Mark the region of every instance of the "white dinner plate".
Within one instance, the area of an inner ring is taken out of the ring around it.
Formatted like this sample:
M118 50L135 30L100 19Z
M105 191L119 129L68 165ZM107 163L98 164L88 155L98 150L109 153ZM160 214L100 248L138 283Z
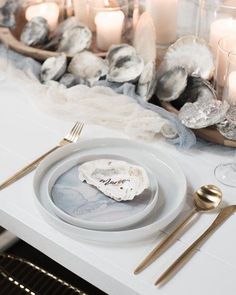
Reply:
M106 154L96 155L97 147L94 145L94 149L90 149L84 153L79 151L73 159L67 160L67 157L60 161L60 165L53 169L47 185L42 187L41 192L47 200L52 209L59 218L71 224L88 229L99 230L120 230L131 226L147 217L150 212L154 209L158 199L158 188L156 176L146 167L141 164L115 154ZM98 159L109 159L125 161L131 164L142 166L147 173L149 180L149 187L143 193L136 197L131 201L118 202L106 196L94 187L84 182L79 179L79 169L80 165L88 161L96 160Z
M124 139L117 139L106 138L102 139L80 140L78 144L70 144L56 151L45 159L39 166L34 177L34 184L35 198L38 206L45 219L56 229L73 238L97 242L114 243L133 242L149 238L153 236L176 218L182 209L185 201L186 191L186 179L182 170L174 159L173 159L160 149L154 148L146 144ZM155 207L145 219L123 230L109 231L93 230L80 227L67 223L59 218L55 213L48 201L48 196L44 195L45 187L48 187L53 171L61 165L61 161L70 161L78 158L78 154L82 157L87 155L91 152L94 156L94 150L97 156L107 154L119 155L137 163L142 163L143 166L148 168L156 177L158 181L158 201Z

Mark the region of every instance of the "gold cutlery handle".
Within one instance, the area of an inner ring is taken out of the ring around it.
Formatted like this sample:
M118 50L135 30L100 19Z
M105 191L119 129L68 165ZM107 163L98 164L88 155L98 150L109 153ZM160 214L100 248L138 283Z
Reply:
M236 209L235 205L231 206L229 206L221 210L217 217L214 221L202 235L191 245L186 249L182 255L178 257L176 261L167 269L155 283L156 286L165 280L178 268L178 269L186 262L187 258L190 258L194 252L197 247L208 237L215 231L217 227L218 227L222 224L234 213Z
M147 267L152 262L162 254L171 244L176 238L183 228L193 217L197 212L196 208L194 208L186 218L169 234L152 250L140 264L140 265L135 269L134 274L137 274Z
M29 164L9 178L0 185L0 190L2 190L15 182L31 172L35 169L37 168L37 167L43 159L56 150L61 146L59 145L51 149L47 152Z

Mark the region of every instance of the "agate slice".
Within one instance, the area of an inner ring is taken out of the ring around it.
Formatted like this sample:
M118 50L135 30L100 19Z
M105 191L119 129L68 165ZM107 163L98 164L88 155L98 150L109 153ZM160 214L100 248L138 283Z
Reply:
M186 127L194 129L199 129L214 125L224 120L224 119L229 108L228 102L224 101L224 102L210 98L202 97L193 103L186 103L181 109L178 116L181 121Z

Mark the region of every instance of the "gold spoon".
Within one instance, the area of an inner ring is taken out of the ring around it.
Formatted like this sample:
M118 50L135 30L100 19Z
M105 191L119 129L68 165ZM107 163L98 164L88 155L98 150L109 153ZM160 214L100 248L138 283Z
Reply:
M220 226L232 215L236 212L236 205L232 205L226 207L222 209L213 222L205 231L202 235L198 238L180 255L175 261L158 279L155 283L155 285L163 284L163 282L167 282L167 280L177 269L179 270L187 261L187 260L191 258L197 248L200 247L203 242Z
M192 219L194 215L201 211L203 212L212 210L218 207L222 200L222 192L217 186L213 185L205 185L200 188L194 193L194 203L195 207L185 219L168 235L157 245L139 265L135 270L133 274L137 274L143 270L149 265L167 249L176 238L184 226Z

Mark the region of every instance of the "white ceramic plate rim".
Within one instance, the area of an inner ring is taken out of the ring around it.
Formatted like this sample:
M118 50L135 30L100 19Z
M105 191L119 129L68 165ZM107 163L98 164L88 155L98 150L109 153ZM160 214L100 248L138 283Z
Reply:
M139 142L118 138L100 138L98 139L85 140L80 139L79 143L68 145L56 151L47 157L38 167L35 174L34 181L35 201L41 213L48 223L64 234L76 239L80 239L91 242L100 243L114 243L135 242L155 236L157 232L165 227L177 217L182 210L185 202L187 186L185 176L180 166L175 160L160 149ZM160 220L155 221L150 224L140 227L123 231L115 231L111 232L107 231L102 232L94 230L90 230L76 227L61 220L51 212L48 211L40 201L40 196L38 196L38 185L44 171L56 162L68 155L78 150L88 143L96 144L100 143L102 145L105 141L113 142L113 144L122 142L125 146L131 144L136 146L139 145L139 148L146 149L150 151L166 162L168 162L178 175L177 181L180 189L179 193L180 197L178 202L174 208Z

